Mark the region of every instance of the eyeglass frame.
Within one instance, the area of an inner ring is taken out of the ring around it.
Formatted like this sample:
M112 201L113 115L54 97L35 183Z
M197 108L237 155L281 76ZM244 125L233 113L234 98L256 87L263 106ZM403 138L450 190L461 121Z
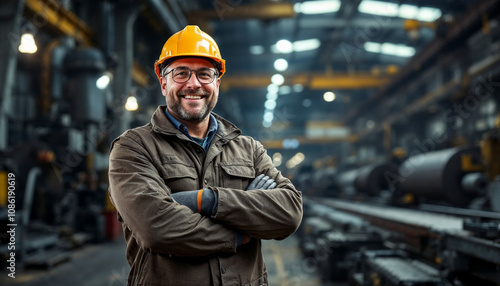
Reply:
M172 80L177 83L185 83L189 81L191 79L193 72L196 74L196 79L202 84L210 84L214 82L219 76L219 72L220 71L209 68L203 67L196 70L188 68L189 67L183 66L178 66L180 67L173 68L169 71L163 74L162 73L162 77L166 77L169 73L172 73ZM173 75L173 71L180 68L189 70L189 76L187 80L183 82L179 82L175 80ZM213 72L214 73L214 77L212 81L207 83L202 82L199 78L198 75L198 71L200 71L201 70L208 70ZM166 66L164 70L168 69L166 68Z

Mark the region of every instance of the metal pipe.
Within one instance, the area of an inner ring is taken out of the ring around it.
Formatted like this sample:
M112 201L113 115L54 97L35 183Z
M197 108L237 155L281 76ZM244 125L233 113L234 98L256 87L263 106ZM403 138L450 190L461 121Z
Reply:
M157 14L157 15L162 23L172 34L182 29L181 25L176 21L176 17L173 14L164 3L163 1L159 0L147 0L147 4L150 6L152 11Z

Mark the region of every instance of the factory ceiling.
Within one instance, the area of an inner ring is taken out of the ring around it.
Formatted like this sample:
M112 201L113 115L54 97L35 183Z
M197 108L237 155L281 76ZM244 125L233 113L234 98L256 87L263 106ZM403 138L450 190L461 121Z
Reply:
M93 25L92 16L87 13L63 13L66 9L70 11L97 3L108 2L116 5L116 9L129 9L138 11L134 23L132 77L136 86L144 88L149 97L158 97L144 102L137 112L136 125L147 121L152 109L163 102L152 68L166 39L187 24L196 24L215 39L227 64L227 72L222 79L220 99L215 111L232 121L242 129L244 133L256 137L273 149L284 139L298 138L305 143L318 143L356 139L355 135L348 132L348 120L359 115L367 104L375 104L372 99L412 64L411 60L424 52L431 42L443 35L449 26L460 21L460 16L474 5L472 0L404 0L392 1L346 0L313 1L291 0L276 1L218 0L211 1L195 0L88 1L73 1L71 7L64 7L64 2L26 0L25 16L54 12L52 28L60 34L72 35L82 44L97 45L100 41L99 26ZM338 126L339 135L331 140L325 138L307 139L308 129L320 128ZM45 17L50 25L50 17Z

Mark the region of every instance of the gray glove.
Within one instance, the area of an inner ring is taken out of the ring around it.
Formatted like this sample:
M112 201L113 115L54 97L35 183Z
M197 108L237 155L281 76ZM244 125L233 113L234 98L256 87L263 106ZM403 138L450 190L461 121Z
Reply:
M218 196L216 192L210 188L206 188L201 190L187 191L179 192L171 194L171 196L175 202L186 206L190 208L193 212L197 212L205 216L213 217L217 213L218 205Z
M263 174L261 174L255 178L248 186L246 190L253 190L262 189L264 190L273 189L277 186L274 180Z

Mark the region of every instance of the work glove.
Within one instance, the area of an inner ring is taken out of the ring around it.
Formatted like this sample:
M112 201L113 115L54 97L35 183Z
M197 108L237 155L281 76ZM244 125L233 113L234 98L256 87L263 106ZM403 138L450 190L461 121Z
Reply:
M248 186L246 190L253 190L262 189L264 190L273 189L277 186L274 180L263 174L261 174L255 178Z
M250 241L251 237L248 235L242 233L238 233L237 236L237 247L247 243Z
M214 217L217 211L218 205L218 194L212 189L210 188L200 189L201 190L187 191L179 192L171 194L171 196L175 202L188 207L194 212L199 213L205 216Z

